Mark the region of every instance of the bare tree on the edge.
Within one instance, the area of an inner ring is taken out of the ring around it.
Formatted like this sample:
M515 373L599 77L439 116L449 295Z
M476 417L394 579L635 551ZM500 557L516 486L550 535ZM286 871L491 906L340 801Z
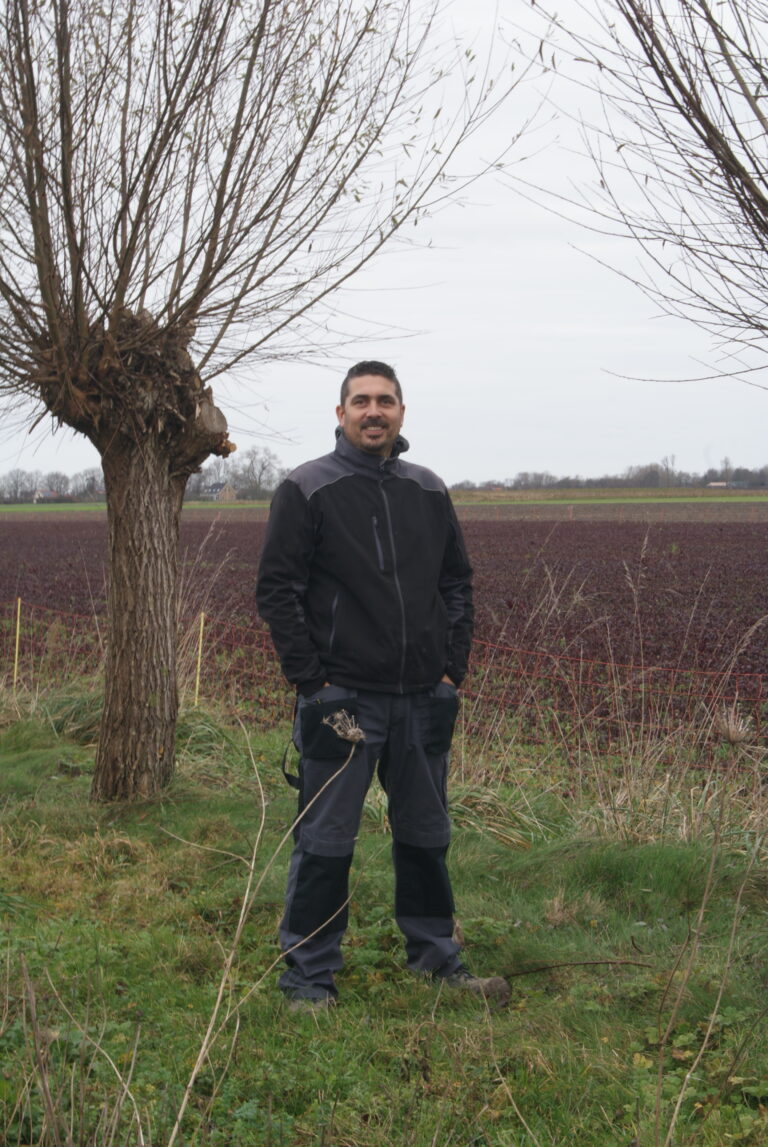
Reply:
M279 337L365 264L400 229L448 194L447 169L456 151L511 89L511 80L498 95L484 73L462 90L454 108L438 114L429 90L458 62L449 56L430 62L434 14L402 0L103 0L2 1L0 21L0 386L13 402L34 400L55 418L90 438L102 457L109 521L109 629L105 700L92 794L101 800L148 796L167 783L172 773L177 709L176 660L177 558L179 517L186 480L210 454L226 456L233 448L207 382L237 365L286 351Z
M605 118L601 124L597 111L583 127L600 175L600 185L587 193L586 212L593 226L619 224L623 232L638 241L646 255L645 276L632 279L669 312L692 320L712 334L730 358L724 371L751 380L750 371L762 369L768 330L768 89L768 8L757 0L591 0L565 17L549 17L562 32L570 62L541 52L552 67L599 94Z

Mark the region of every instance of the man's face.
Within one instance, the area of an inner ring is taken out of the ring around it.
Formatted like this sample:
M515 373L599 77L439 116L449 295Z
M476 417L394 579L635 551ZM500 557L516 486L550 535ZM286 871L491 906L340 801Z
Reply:
M338 420L347 439L355 446L363 451L383 457L389 456L403 423L405 407L398 399L395 384L386 378L373 375L366 375L350 380L348 393L344 405L336 408Z

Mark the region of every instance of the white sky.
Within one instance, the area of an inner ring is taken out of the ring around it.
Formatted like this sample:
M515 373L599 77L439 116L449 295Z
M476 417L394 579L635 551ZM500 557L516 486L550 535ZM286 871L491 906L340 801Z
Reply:
M444 210L415 233L433 246L392 251L367 270L341 300L343 309L391 328L387 338L355 340L321 365L278 364L253 370L245 399L241 383L214 388L239 449L267 444L287 467L332 449L338 386L349 364L374 357L393 363L403 384L407 409L404 432L411 442L410 458L437 470L447 482L508 478L523 470L596 477L674 455L676 468L702 472L728 456L734 464L758 467L768 463L763 434L768 392L731 379L700 382L632 381L638 379L682 379L708 373L714 360L707 337L690 324L664 317L638 290L575 248L588 248L609 262L631 270L638 255L631 244L592 235L524 200L495 178L472 190L469 203ZM83 439L61 430L53 439L41 425L33 435L0 435L0 475L13 468L71 473L98 464L97 452ZM526 163L527 177L546 185L567 178L574 159L555 143ZM512 98L483 144L487 154L516 128L531 95ZM483 10L476 0L456 0L457 18ZM533 149L523 140L519 154Z

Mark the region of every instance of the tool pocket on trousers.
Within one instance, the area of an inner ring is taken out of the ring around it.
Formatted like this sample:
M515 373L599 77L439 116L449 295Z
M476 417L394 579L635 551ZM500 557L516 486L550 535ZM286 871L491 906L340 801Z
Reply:
M341 737L329 723L335 714L343 711L351 719L356 719L358 709L356 694L352 691L333 686L328 686L309 699L300 699L295 732L295 744L302 757L313 760L342 760L349 754L351 746L349 741Z
M459 700L456 688L447 682L441 682L435 687L430 696L428 727L424 748L428 754L435 755L446 753L450 749L453 733L458 713Z

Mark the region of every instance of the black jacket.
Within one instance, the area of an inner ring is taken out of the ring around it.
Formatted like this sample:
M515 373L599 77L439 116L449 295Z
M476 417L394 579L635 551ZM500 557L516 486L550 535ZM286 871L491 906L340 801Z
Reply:
M472 633L471 571L457 519L444 483L428 469L405 462L398 457L409 445L399 437L388 460L359 451L338 431L335 452L300 466L282 483L274 495L259 572L257 599L260 614L267 622L286 677L307 695L328 682L367 690L403 693L429 689L446 674L458 685L465 675Z

